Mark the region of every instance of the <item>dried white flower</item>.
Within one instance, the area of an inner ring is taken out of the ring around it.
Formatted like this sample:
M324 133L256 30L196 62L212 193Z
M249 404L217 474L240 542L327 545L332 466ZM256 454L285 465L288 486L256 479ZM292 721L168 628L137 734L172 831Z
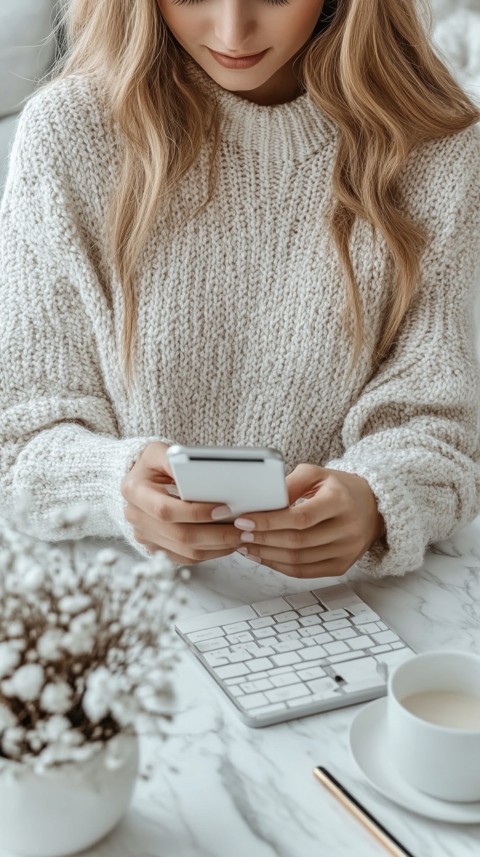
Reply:
M17 720L15 716L11 711L4 703L0 703L0 734L6 730L17 725Z
M111 702L115 699L119 692L119 682L118 677L114 676L107 668L102 666L90 674L87 681L87 689L83 701L83 706L87 715L94 724L103 719L110 711Z
M17 667L20 662L20 655L14 646L12 646L11 642L0 643L0 679L2 679L13 671Z
M46 632L38 638L36 647L39 657L47 661L56 661L62 658L62 645L64 636L64 632L60 629L56 628L46 629Z
M9 681L8 684L12 692L6 695L15 696L23 702L32 701L38 698L45 679L43 667L39 664L27 664L18 668Z
M15 759L19 758L21 751L21 746L25 738L26 730L19 726L13 726L5 730L1 739L2 752L9 758Z
M43 690L40 699L41 708L48 713L57 714L65 714L71 708L72 702L72 688L65 682L48 683Z
M79 593L80 594L66 596L60 599L59 604L59 609L66 614L77 614L82 612L91 606L91 598L85 594Z

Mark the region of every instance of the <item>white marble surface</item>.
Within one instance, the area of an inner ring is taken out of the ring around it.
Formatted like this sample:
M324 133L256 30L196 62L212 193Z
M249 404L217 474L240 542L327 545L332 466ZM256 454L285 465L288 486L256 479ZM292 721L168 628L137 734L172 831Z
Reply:
M97 847L85 853L89 857L311 857L380 857L387 852L312 778L313 765L323 764L417 857L472 857L480 852L480 824L464 826L433 822L401 809L378 794L365 779L348 752L348 730L359 705L256 730L245 726L207 673L181 643L182 658L176 677L179 710L166 743L144 737L142 747L143 763L154 765L150 781L139 780L131 810L117 829ZM356 591L418 651L452 647L480 653L480 518L427 555L421 572L373 582L353 570L348 575ZM195 566L184 614L215 610L286 592L314 588L314 581L297 581L252 564L236 553L231 558ZM83 552L89 544L82 542L76 547Z

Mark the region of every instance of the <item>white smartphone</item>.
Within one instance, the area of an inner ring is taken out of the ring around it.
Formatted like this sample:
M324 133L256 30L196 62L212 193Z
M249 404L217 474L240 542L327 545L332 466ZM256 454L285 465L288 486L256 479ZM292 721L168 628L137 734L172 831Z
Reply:
M221 447L195 446L191 447L175 444L168 448L167 457L172 469L179 495L182 500L227 504L232 510L232 516L223 520L227 523L242 514L286 508L289 504L283 456L278 450L266 447Z

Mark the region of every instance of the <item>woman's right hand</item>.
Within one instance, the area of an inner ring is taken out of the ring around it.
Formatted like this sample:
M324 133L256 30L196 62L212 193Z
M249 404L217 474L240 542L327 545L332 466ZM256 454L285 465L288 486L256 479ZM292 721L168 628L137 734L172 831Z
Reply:
M162 549L176 563L191 564L228 555L236 551L242 544L239 530L230 523L219 523L211 519L211 512L221 504L184 501L169 494L167 488L175 483L166 454L169 445L160 442L152 442L145 447L135 464L124 478L121 485L121 493L126 501L125 514L126 520L133 525L135 539L152 553Z

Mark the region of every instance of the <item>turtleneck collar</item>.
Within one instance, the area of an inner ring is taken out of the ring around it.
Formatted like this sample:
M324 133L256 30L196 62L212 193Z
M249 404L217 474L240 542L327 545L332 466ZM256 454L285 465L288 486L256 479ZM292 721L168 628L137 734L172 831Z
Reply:
M318 107L306 91L292 101L269 106L259 105L223 88L196 63L192 61L190 65L192 75L216 101L221 109L222 119L222 138L233 142L242 147L255 150L269 158L276 156L281 160L303 161L322 149L326 142L336 136L336 126Z

